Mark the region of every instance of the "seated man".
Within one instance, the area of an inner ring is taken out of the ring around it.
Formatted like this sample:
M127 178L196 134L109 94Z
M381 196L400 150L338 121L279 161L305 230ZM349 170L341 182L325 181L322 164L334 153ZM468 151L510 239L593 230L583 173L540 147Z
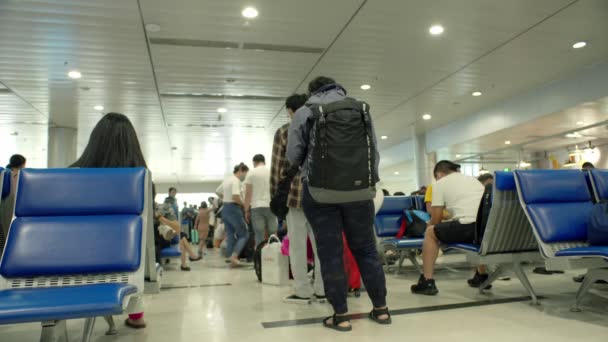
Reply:
M483 194L484 188L477 179L464 175L459 172L460 165L454 163L444 160L437 163L434 170L434 175L437 180L433 187L431 214L431 220L427 228L423 245L423 264L424 274L420 276L419 282L411 287L412 294L436 295L438 291L433 278L434 267L438 254L440 244L463 243L470 243L474 241L478 208ZM451 220L442 222L444 208L451 214Z

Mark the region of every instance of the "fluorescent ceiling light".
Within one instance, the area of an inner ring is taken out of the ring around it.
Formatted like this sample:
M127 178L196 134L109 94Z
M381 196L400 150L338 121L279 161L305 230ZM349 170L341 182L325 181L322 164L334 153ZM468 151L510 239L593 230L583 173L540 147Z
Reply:
M226 113L228 110L225 108L221 107L217 109L217 112L220 113Z
M429 120L433 117L431 115L427 113L428 114L425 114L421 117L425 120Z
M367 84L362 84L360 88L363 90L367 90L371 89L371 86Z
M399 175L399 173L400 172L396 171L395 170L394 175Z
M531 163L523 161L522 160L519 164L519 167L522 168L526 168L531 166Z
M472 93L472 96L477 97L482 95L482 92L478 91L476 91Z
M68 72L68 76L73 79L80 79L82 76L82 74L78 71L77 70L73 70Z
M586 42L582 41L578 42L577 42L571 46L575 49L579 49L584 47L588 44Z
M104 110L104 107L100 105L96 105L95 107L94 105L94 110L100 111Z
M584 124L584 122L583 121L579 121L575 123L577 124L575 125L583 126Z
M576 132L567 134L566 133L566 137L569 138L582 138L582 135L580 133Z
M387 140L388 138L388 136L383 135L382 137L381 135L381 140Z
M456 158L460 158L461 156L462 155L458 154L457 153Z
M510 145L512 143L510 142L512 141L509 140L505 141L505 143L506 145Z
M242 12L243 17L250 19L256 18L259 14L258 10L256 8L252 7L246 7Z
M434 25L429 28L429 32L433 35L441 35L444 31L444 27L440 25Z

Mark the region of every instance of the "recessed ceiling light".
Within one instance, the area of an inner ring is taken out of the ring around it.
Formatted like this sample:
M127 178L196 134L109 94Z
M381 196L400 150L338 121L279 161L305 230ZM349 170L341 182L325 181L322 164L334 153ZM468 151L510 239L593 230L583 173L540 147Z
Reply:
M259 14L258 10L256 8L252 7L246 7L242 12L243 17L250 19L256 18Z
M394 172L395 175L399 175L399 172L397 171Z
M569 138L580 138L583 136L580 133L576 132L572 133L566 134L566 137Z
M82 74L78 71L77 70L73 70L68 72L68 76L73 79L80 79L82 76Z
M371 86L367 84L362 84L360 88L363 90L367 90L371 89Z
M161 28L159 24L150 23L152 24L146 24L145 27L148 32L158 32L162 29Z
M384 135L382 137L381 135L381 140L387 140L388 138L388 136Z
M583 121L579 121L575 123L577 124L575 125L577 125L581 126L585 124Z
M94 110L101 111L105 108L104 107L100 105L96 105L95 107L94 105Z
M461 156L462 155L458 154L457 153L456 158L460 158Z
M571 46L575 49L579 49L584 47L588 44L586 42L582 41L578 42L577 42Z
M429 114L427 113L425 114L421 117L425 120L429 120L433 117Z
M228 110L225 108L221 107L217 109L217 112L220 113L226 113Z
M429 32L433 35L441 35L444 31L444 27L440 25L434 25L429 28Z
M512 141L509 140L505 141L505 143L506 145L510 145L512 143L510 142Z
M482 92L478 91L476 91L472 93L472 96L477 97L482 95Z

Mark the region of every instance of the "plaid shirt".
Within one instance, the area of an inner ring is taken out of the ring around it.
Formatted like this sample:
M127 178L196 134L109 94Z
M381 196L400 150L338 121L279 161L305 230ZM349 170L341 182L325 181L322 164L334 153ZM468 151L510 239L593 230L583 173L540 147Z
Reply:
M288 134L289 124L285 124L276 131L274 139L271 164L271 176L270 183L271 195L277 191L279 181L283 178L283 174L289 169L289 162L286 157L286 151L288 139ZM291 208L301 208L302 196L302 185L299 172L297 173L292 182L288 200L287 206Z

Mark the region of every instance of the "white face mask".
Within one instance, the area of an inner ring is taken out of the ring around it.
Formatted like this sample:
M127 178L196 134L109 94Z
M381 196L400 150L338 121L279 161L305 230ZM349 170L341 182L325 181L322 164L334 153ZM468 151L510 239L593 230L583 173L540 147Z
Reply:
M240 175L242 176L238 176L238 178L241 182L245 180L245 175Z

